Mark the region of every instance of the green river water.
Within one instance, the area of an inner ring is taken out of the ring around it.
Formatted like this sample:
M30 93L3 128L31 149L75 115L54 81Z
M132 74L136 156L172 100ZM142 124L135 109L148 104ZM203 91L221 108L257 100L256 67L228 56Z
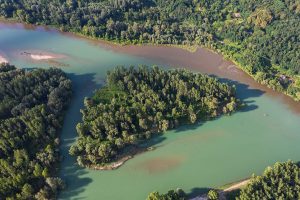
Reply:
M29 68L36 67L50 67L54 62L44 61L34 61L27 56L20 55L24 52L49 52L66 56L55 61L60 63L63 69L73 81L74 89L74 97L67 113L61 135L61 151L64 159L61 165L60 175L66 181L68 188L60 194L60 199L140 200L145 199L150 192L157 190L161 192L165 192L170 189L182 188L193 196L206 188L219 186L249 177L253 173L260 174L266 166L273 164L277 161L285 161L289 159L300 161L300 115L293 111L293 106L287 104L275 95L268 95L258 89L252 89L244 84L237 84L238 96L249 105L232 116L224 116L218 119L193 126L185 126L180 129L167 132L151 141L157 148L153 151L141 154L126 162L124 166L114 171L96 171L84 169L77 166L74 158L68 155L68 149L75 140L77 135L75 127L81 118L80 110L83 106L83 98L92 94L94 90L103 84L106 72L117 65L144 64L162 64L167 62L157 59L134 56L122 51L116 51L91 41L60 33L52 30L48 31L41 28L29 29L17 24L0 24L0 54L12 63L19 67Z

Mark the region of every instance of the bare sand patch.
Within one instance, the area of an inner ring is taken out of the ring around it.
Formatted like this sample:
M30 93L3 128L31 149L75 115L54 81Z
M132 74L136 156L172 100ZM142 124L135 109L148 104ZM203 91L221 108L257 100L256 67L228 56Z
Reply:
M31 58L35 60L44 60L55 59L55 57L50 55L39 55L31 54Z
M233 185L228 188L224 189L224 192L227 192L235 190L245 186L250 182L250 179L246 179L248 180L244 180Z
M4 56L0 54L0 64L4 63L8 63L8 61Z

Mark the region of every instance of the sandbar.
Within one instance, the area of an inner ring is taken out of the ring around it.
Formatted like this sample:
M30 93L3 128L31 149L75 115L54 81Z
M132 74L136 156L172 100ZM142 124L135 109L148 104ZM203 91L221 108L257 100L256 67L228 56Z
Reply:
M4 63L8 63L8 61L4 56L0 54L0 64Z

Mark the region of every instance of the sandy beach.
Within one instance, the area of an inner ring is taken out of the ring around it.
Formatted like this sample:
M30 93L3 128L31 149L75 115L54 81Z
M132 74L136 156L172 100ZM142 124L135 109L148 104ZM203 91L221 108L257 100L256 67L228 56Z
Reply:
M250 181L250 179L246 179L248 180L244 180L233 185L228 188L224 189L224 192L228 192L238 189L247 185Z
M0 64L4 63L8 63L8 61L4 56L0 54Z
M225 189L224 190L220 190L218 191L219 195L219 199L222 200L226 200L226 193L239 189L240 189L245 186L250 182L250 179L245 179L247 180L243 180L235 183L231 185ZM200 195L194 198L188 200L208 200L207 194L202 194L204 195Z

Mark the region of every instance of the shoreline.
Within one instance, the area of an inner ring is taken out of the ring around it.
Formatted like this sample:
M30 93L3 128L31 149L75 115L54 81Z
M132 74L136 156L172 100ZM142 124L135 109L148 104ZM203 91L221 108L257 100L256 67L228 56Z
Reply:
M197 53L199 49L203 49L220 56L225 60L229 62L239 70L248 75L255 82L262 86L266 87L274 92L277 92L284 95L289 98L298 103L299 99L289 94L286 89L282 91L279 91L275 89L271 88L271 86L267 84L262 83L255 80L255 75L248 72L244 68L241 64L231 58L231 55L227 54L220 49L208 47L209 46L195 45L185 45L165 44L143 43L126 42L122 42L113 40L107 40L104 38L98 38L90 36L85 35L71 30L67 32L63 31L62 28L53 25L35 24L28 24L23 22L18 19L7 19L2 17L0 20L0 26L1 28L1 23L11 25L23 26L23 28L28 29L41 29L45 31L52 31L68 36L82 39L90 41L99 44L103 47L107 48L110 50L122 49L127 48L137 47L141 48L148 47L155 47L159 48L163 47L168 48L172 48L184 50L190 53ZM282 71L282 74L286 75L286 72ZM120 51L123 53L127 53L129 52ZM292 76L296 78L296 75ZM299 110L300 113L300 107Z
M187 45L165 44L144 43L140 43L134 44L136 43L130 43L120 42L112 40L106 40L103 38L98 38L90 36L85 35L81 33L70 31L65 32L60 28L53 25L35 24L29 24L13 18L6 18L0 17L0 26L1 28L1 23L7 25L18 26L18 28L33 29L43 29L46 31L51 31L58 32L58 33L72 37L90 40L96 42L100 43L105 45L122 47L131 46L141 46L139 47L147 46L168 47L182 49L188 51L192 53L196 52L198 48L205 48L210 51L215 53L219 53L213 50L203 46L195 45Z
M154 147L148 147L146 148L134 146L133 147L129 147L129 149L124 153L118 156L117 157L113 162L103 165L84 165L82 166L92 170L106 171L115 170L119 168L125 164L128 161L138 155L147 152L152 151L156 148Z
M247 185L250 181L250 179L244 179L246 180L242 180L235 183L228 185L230 186L222 191L226 192L230 192L241 188Z
M250 182L250 178L248 178L239 181L227 184L218 188L214 189L213 190L217 191L219 194L219 199L222 200L226 200L226 195L230 193L231 192L235 191L244 187ZM190 199L188 200L206 200L208 199L207 194L209 193L205 193L205 194L200 195Z
M137 43L128 41L124 42L115 40L107 40L104 38L88 36L81 33L70 30L66 32L60 27L54 25L36 24L31 24L25 23L16 18L8 19L2 17L0 20L0 28L2 23L6 25L15 25L20 26L26 29L41 29L45 31L52 31L60 33L60 34L91 41L100 44L103 48L103 46L111 50L115 50L118 48L122 48L141 47L139 48L148 47L157 47L174 48L184 50L191 53L196 53L200 49L204 49L208 51L223 57L227 61L232 63L236 68L242 71L253 79L253 81L263 86L264 86L273 91L283 94L289 98L296 102L300 102L300 99L288 93L287 88L282 91L272 88L269 84L256 81L255 78L255 74L250 73L238 62L232 58L232 55L228 54L221 49L216 48L202 45L198 45L166 44L144 43ZM285 76L289 76L287 71L281 70L279 73ZM298 77L297 75L291 75L292 79ZM37 60L44 60L41 58L37 58ZM53 59L52 57L47 59Z

